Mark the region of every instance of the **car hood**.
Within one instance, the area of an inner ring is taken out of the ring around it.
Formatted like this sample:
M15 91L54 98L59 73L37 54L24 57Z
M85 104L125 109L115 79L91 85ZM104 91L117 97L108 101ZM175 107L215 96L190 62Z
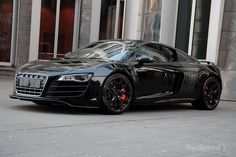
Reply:
M108 64L112 62L110 62L101 60L89 59L54 59L50 60L39 60L28 63L21 68L20 71L21 72L36 73L45 73L49 74L58 73L64 73L83 72L94 72L100 69L98 68L100 67Z

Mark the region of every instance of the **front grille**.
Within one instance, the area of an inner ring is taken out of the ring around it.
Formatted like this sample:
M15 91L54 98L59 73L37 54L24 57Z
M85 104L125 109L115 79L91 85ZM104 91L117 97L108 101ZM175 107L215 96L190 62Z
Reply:
M22 94L32 96L41 96L42 94L47 81L47 76L38 75L34 74L17 74L16 77L16 93L18 94Z
M88 87L88 82L83 82L67 81L54 81L50 86L47 92L47 96L50 97L64 97L79 96L83 95Z

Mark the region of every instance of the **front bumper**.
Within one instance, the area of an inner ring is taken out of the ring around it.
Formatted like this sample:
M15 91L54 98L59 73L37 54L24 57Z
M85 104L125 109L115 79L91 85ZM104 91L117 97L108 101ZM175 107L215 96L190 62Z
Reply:
M41 95L40 96L36 96L28 94L20 93L16 92L16 85L13 92L10 96L10 98L22 100L27 101L32 101L36 103L43 104L61 105L65 105L73 107L100 107L102 101L101 100L101 86L102 82L100 80L104 80L103 76L102 78L94 77L93 79L86 83L86 87L81 87L85 85L83 84L82 84L74 82L58 82L58 76L54 76L56 77L49 77ZM83 92L79 92L79 93L76 91L81 89L83 88ZM67 86L70 85L69 87Z
M13 93L15 94L10 95L10 98L15 99L24 100L22 101L27 101L38 102L48 104L64 105L74 107L84 107L88 108L95 107L95 108L100 107L101 102L97 98L89 99L72 97L70 98L54 98L42 97L38 97L24 96L20 95Z

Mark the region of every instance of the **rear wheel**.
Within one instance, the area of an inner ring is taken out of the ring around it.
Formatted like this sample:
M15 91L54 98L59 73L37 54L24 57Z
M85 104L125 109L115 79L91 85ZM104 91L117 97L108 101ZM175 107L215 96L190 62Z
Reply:
M220 82L214 77L209 77L205 82L203 86L201 95L199 99L193 102L192 101L192 106L197 109L213 110L214 109L218 106L220 99L220 97L222 89Z
M111 76L105 81L105 82L103 86L103 94L102 98L103 102L103 109L109 113L114 114L118 114L122 113L127 110L131 103L132 103L133 95L133 89L131 84L128 78L121 74L115 74Z

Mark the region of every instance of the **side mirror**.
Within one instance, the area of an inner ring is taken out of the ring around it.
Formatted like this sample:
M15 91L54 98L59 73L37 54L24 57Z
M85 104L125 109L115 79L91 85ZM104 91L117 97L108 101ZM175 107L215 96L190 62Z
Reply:
M153 63L154 61L154 59L150 57L144 56L140 56L142 57L139 57L135 60L137 60L139 64L149 63Z
M139 57L135 60L139 62L138 63L136 66L137 68L142 67L144 63L153 63L154 61L154 59L150 57L144 56L140 56L142 57Z

